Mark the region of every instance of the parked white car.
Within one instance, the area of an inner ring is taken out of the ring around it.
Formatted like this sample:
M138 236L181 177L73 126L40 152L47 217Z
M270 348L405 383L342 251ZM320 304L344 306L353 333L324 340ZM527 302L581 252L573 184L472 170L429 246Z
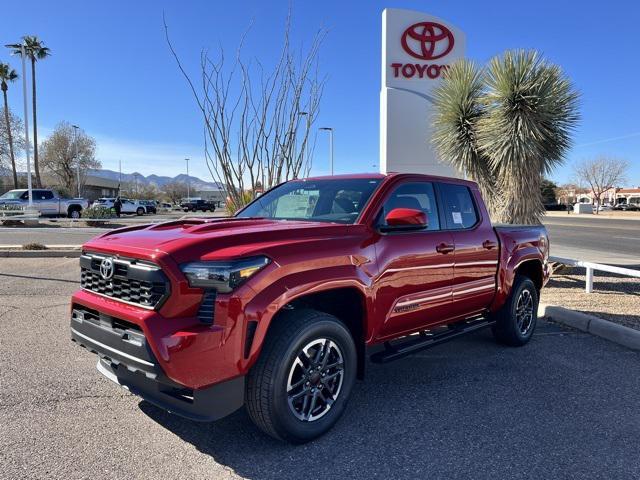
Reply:
M127 199L121 198L122 207L121 208L121 213L128 214L144 215L146 212L146 207L142 204L140 200ZM115 198L108 197L104 197L99 199L94 202L94 206L99 207L110 209L114 209Z

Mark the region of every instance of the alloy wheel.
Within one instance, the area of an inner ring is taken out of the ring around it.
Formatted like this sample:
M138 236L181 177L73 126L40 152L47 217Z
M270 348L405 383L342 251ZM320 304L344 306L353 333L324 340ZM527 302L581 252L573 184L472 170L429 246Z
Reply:
M300 421L311 422L317 420L325 415L337 400L341 390L344 378L344 363L342 351L334 341L326 338L319 338L310 342L301 349L292 364L287 378L287 399L290 410Z
M533 297L530 290L526 289L521 291L516 304L516 322L518 330L521 335L526 336L533 325L534 305Z

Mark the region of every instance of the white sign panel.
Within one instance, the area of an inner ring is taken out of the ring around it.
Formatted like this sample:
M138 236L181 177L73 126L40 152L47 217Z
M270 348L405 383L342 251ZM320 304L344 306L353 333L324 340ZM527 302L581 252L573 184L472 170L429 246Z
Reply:
M447 66L465 55L465 35L461 30L447 22L431 15L415 11L396 9L384 9L382 16L382 82L380 98L380 172L406 172L456 176L456 171L448 164L440 163L430 142L433 107L431 92L439 83Z

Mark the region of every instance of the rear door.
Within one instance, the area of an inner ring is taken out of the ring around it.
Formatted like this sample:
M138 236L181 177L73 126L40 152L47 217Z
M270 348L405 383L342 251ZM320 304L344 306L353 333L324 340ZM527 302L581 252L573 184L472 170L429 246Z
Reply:
M376 240L376 251L379 275L375 282L376 309L380 308L380 316L385 318L376 337L383 338L419 330L424 327L448 319L452 297L453 265L453 241L452 234L441 227L434 186L431 182L417 181L408 181L395 187L388 195L381 210L377 216L378 227L383 222L387 213L396 208L409 208L422 210L428 219L428 229L419 231L413 231L380 233Z
M472 190L466 185L454 183L439 182L437 186L446 229L452 234L455 247L455 260L452 291L453 295L452 312L453 317L468 317L482 312L492 301L496 288L496 278L499 256L498 240L477 190Z
M41 190L33 190L33 201L35 206L42 215L56 215L59 213L58 202L54 197L53 192L49 190Z

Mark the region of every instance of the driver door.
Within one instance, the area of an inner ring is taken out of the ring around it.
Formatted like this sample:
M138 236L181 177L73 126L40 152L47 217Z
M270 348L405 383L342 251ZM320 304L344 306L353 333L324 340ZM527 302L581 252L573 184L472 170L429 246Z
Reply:
M397 208L407 208L420 210L424 212L428 222L426 230L380 233L376 243L376 252L379 269L379 275L375 283L376 302L384 313L384 322L377 334L378 338L392 337L399 334L413 332L446 320L450 314L454 266L453 238L451 233L441 228L434 187L431 182L413 182L402 183L389 194L379 215L378 223L383 222L390 210Z

